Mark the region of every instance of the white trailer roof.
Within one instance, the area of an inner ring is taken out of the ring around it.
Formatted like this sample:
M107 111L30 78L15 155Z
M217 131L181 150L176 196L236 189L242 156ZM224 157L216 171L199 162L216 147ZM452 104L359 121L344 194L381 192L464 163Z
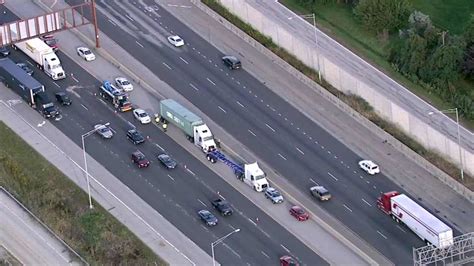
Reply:
M403 210L410 215L416 220L425 226L439 235L440 233L453 230L444 223L407 196L403 194L391 198L393 202L397 203L398 207Z

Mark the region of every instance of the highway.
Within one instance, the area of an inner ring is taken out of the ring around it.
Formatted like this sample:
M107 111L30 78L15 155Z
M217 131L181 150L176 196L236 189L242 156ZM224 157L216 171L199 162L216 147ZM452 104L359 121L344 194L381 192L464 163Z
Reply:
M239 264L264 265L275 264L280 256L290 253L303 264L327 265L325 261L234 189L165 134L152 125L138 125L130 112L115 114L113 109L94 95L98 90L100 82L67 57L60 53L60 59L67 74L74 73L74 79L70 78L54 82L39 70L35 70L34 77L44 85L52 99L55 92L67 90L72 92L73 104L68 107L61 107L62 119L52 123L80 146L82 134L92 129L95 124L110 122L116 134L111 140L103 140L95 134L85 140L87 152L132 190L210 255L210 243L239 227L240 231L226 239L225 243L216 247L216 259L222 264ZM205 227L196 214L199 209L211 209L210 201L218 196L217 191L231 203L235 211L234 215L223 218L215 212L219 220L219 225L212 228ZM146 136L151 138L138 147L134 145L126 139L125 132L130 127L129 122L133 123ZM179 162L178 168L172 171L168 171L161 167L155 157L163 149ZM131 163L130 154L137 149L141 150L152 162L148 169L139 169ZM12 51L11 58L14 62L27 61L27 57L19 52ZM4 22L16 19L9 13L1 18ZM259 216L258 225L252 220Z
M145 9L140 3L99 1L98 19L101 30L136 58L200 109L284 177L291 181L293 185L304 191L316 183L326 186L334 196L334 200L320 205L395 263L402 264L411 263L412 247L423 246L423 242L407 228L399 226L376 208L375 201L380 193L393 190L405 192L382 174L372 178L358 169L357 163L361 158L343 145L328 133L272 92L250 74L243 71L230 71L224 68L220 60L221 53L162 9L156 12L144 13ZM176 32L187 42L186 46L178 50L167 43L166 36Z

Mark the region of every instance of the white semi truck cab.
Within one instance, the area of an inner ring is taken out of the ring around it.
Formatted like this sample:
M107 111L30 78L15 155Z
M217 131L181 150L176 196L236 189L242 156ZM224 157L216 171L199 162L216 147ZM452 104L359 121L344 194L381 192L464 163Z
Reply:
M193 138L194 140L194 144L201 148L206 153L215 149L216 148L216 144L214 140L214 138L209 128L206 124L201 124L203 125L195 126L194 129L194 134Z

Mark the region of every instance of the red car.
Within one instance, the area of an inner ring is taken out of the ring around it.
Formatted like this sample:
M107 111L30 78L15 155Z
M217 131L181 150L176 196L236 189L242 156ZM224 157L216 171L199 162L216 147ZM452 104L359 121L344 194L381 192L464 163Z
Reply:
M59 48L58 41L53 35L45 35L40 37L41 41L42 40L56 52Z
M291 256L285 255L280 258L280 266L299 266L298 262L293 258Z
M143 153L139 151L136 151L132 153L132 162L136 164L139 168L144 168L149 166L150 165L150 161L147 159Z
M290 210L290 214L295 217L298 221L305 221L309 219L309 215L305 210L298 206L292 206Z

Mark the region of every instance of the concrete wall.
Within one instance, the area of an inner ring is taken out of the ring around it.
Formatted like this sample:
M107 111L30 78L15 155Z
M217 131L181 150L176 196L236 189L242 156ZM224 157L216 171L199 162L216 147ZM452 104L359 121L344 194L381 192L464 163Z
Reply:
M384 93L382 89L376 86L365 84L360 77L366 75L365 70L360 73L353 73L338 65L332 57L325 56L324 53L319 53L314 43L307 42L307 39L298 37L299 35L292 33L291 28L288 24L282 25L280 20L270 16L268 17L257 9L258 1L250 3L245 0L221 0L220 2L232 12L264 34L272 38L275 43L289 51L306 64L316 69L318 68L318 57L322 75L331 85L344 92L358 95L365 99L370 105L374 107L375 111L385 119L398 125L401 129L426 147L435 150L455 163L459 165L459 152L456 135L450 136L440 132L425 121L414 115L392 98ZM465 147L461 145L464 170L474 176L474 155L473 150L469 146ZM432 119L437 119L435 114Z

